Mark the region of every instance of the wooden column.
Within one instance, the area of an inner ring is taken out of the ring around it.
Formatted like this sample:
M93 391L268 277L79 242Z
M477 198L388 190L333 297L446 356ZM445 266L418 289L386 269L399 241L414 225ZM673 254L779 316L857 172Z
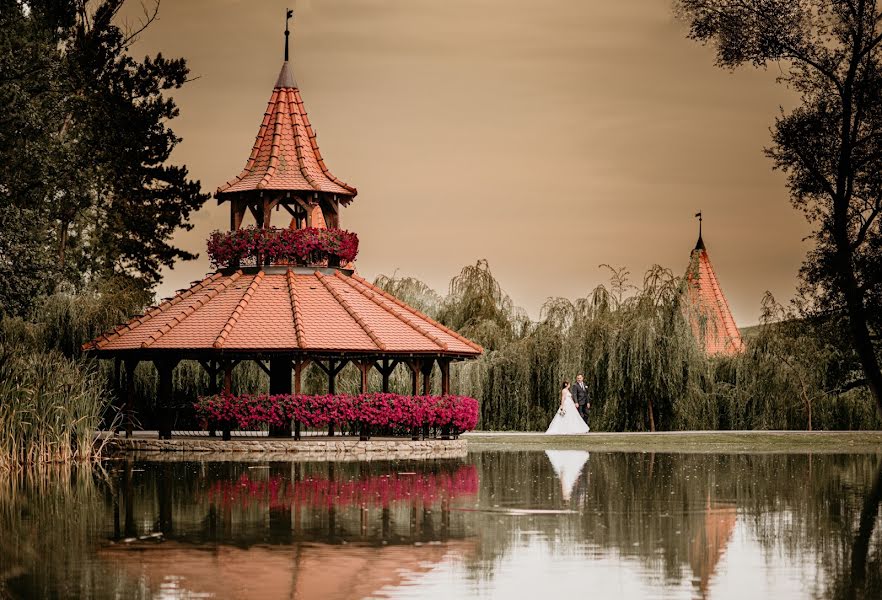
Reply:
M131 438L133 434L135 405L134 371L139 361L136 359L127 359L125 362L125 394L124 415L126 438Z
M162 360L155 360L154 364L158 372L159 383L158 390L157 406L159 414L159 439L171 439L171 434L174 415L172 405L174 400L173 393L173 372L178 360L160 359Z
M280 394L291 394L292 390L292 364L290 358L270 358L270 387L269 391L271 395ZM291 431L291 425L290 421L286 421L282 426L270 426L269 433L269 437L290 437Z
M232 231L238 230L241 226L247 208L247 204L244 200L237 198L233 198L231 201L231 214L230 227Z
M434 365L434 359L427 359L422 362L421 370L423 375L423 395L430 395L431 391L431 376Z
M336 393L335 382L337 372L335 369L335 361L332 359L328 361L329 367L327 372L328 376L328 393L332 395ZM328 427L328 436L332 438L335 434L335 423L330 423Z
M224 375L223 380L223 391L227 394L231 394L232 384L232 371L235 364L231 361L227 360L222 362L222 366ZM231 440L231 432L230 425L228 422L223 424L222 435L222 440Z
M125 406L124 389L124 383L122 380L122 360L118 357L114 359L113 376L113 392L116 399L116 407L122 414ZM115 425L112 429L110 433L117 434L123 425L122 421L115 421Z
M375 364L382 377L382 391L385 393L389 393L390 377L395 368L398 364L398 360L383 359Z
M361 377L360 386L360 392L364 394L368 392L369 384L369 374L371 369L373 365L373 361L366 360L362 360L357 363L360 373Z
M309 361L304 359L297 359L293 362L294 380L294 394L301 394L302 386L302 373L304 368L308 365ZM301 439L301 423L297 420L294 421L294 437L297 441Z
M384 393L388 393L389 391L390 376L392 371L389 367L389 360L385 358L382 362L381 376L382 378L382 388L381 388Z
M319 361L315 361L326 373L328 377L328 393L332 395L336 393L336 387L335 385L336 375L344 368L348 361L348 359L342 359L338 360L333 358L328 360L328 366L326 367ZM328 431L328 436L334 436L335 430L334 424L329 424Z
M411 370L411 394L415 396L418 394L419 383L420 361L416 360L412 360L407 363Z
M209 395L215 395L219 393L218 376L220 370L220 366L217 360L210 359L206 361L198 361L208 376L208 383L207 390ZM210 422L207 424L209 437L215 437L216 435L215 423Z
M373 364L373 360L361 360L356 362L361 374L360 391L363 395L368 392L369 384L369 374ZM360 441L367 441L370 436L369 425L361 422Z
M438 362L441 373L441 395L447 395L450 393L450 360L446 359L439 359Z
M434 365L434 360L430 358L424 360L422 364L423 384L423 395L427 396L431 394L431 376ZM430 430L428 425L424 425L422 431L423 439L429 438Z

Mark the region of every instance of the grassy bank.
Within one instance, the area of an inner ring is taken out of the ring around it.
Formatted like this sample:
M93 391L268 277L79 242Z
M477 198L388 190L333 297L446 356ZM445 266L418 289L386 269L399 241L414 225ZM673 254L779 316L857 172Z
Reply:
M468 442L470 451L567 449L605 452L673 452L696 453L836 453L847 454L882 453L882 431L803 432L799 431L687 431L681 432L638 433L593 433L585 435L563 436L549 436L535 432L522 433L504 432L472 432L464 435Z

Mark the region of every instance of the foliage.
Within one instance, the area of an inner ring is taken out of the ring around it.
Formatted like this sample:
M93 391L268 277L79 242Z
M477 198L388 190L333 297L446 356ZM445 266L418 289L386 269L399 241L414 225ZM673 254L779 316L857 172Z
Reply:
M479 260L474 266L468 265L451 281L449 294L439 309L439 320L449 327L482 345L485 349L492 350L503 347L523 332L529 321L523 311L515 307L509 296L505 294L492 274L486 260Z
M197 182L189 179L186 167L166 164L179 139L167 125L179 112L167 91L181 88L189 72L183 59L168 59L160 55L138 61L129 56L129 48L138 32L124 33L114 21L125 0L105 0L87 3L72 0L23 2L0 0L0 163L0 314L27 316L35 298L68 283L76 289L108 278L123 277L147 291L158 282L161 268L196 257L169 242L176 230L192 228L187 219L207 198ZM155 11L143 24L142 31L156 16Z
M208 241L207 250L213 265L217 267L238 266L244 261L252 260L257 264L275 264L282 262L288 264L315 265L326 263L346 264L354 260L358 251L358 236L354 233L340 229L312 228L297 229L248 227L232 231L214 231Z
M424 427L453 428L456 433L474 428L478 419L478 405L475 399L462 396L410 396L388 393L306 395L302 394L258 395L245 394L237 395L222 393L217 395L199 398L195 405L196 413L206 427L211 423L223 424L244 429L257 429L266 426L283 426L292 420L314 429L330 425L343 426L348 424L367 425L387 431L410 435L411 429Z
M677 0L679 14L690 24L690 38L715 45L718 67L733 68L745 65L764 68L774 66L781 74L778 79L800 95L798 107L777 117L767 154L787 176L791 202L813 226L814 248L809 252L801 270L805 316L835 315L844 317L857 356L878 408L882 412L882 374L879 341L882 330L882 177L882 15L882 4L876 0L741 0Z
M440 295L425 283L413 277L400 277L395 274L389 276L380 274L372 283L411 307L425 314L434 319L438 319L438 312L442 299Z
M685 279L657 266L648 271L639 287L631 283L626 269L610 269L610 284L596 288L589 297L575 300L552 298L547 301L538 322L524 321L483 262L460 273L455 293L440 301L439 315L452 319L444 324L491 322L471 329L506 333L510 340L500 345L482 340L490 349L477 360L453 363L452 390L479 399L482 417L478 427L485 429L544 430L558 407L561 381L584 373L591 397L590 423L593 430L636 431L658 429L855 429L879 427L880 421L867 403L867 390L843 358L849 354L842 346L835 324L826 319L807 320L784 310L769 296L764 301L765 315L754 336L746 340L746 351L732 358L707 356L696 343L691 321L707 327L689 302L684 302ZM461 315L492 315L488 318L463 319Z

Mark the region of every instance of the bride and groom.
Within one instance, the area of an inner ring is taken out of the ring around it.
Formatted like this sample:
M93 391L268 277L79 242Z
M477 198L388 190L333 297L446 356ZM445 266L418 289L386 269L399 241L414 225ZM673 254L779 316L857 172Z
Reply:
M571 392L569 381L564 380L562 387L560 407L545 434L580 434L589 432L590 428L587 424L590 405L587 388L585 384L583 375L579 374Z

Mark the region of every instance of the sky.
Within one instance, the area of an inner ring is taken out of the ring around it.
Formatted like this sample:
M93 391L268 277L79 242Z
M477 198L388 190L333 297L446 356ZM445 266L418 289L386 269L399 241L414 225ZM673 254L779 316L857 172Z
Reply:
M811 229L790 205L784 177L763 154L776 114L794 102L793 95L775 82L775 73L753 70L726 71L714 66L713 51L686 39L686 26L674 18L671 0L301 0L163 0L157 19L131 49L136 58L157 53L187 58L193 80L174 94L181 114L169 124L183 140L171 156L210 192L242 171L283 59L284 8L294 7L292 47L293 70L324 157L334 175L358 188L358 197L341 214L341 226L360 235L357 269L364 278L393 273L417 277L443 293L462 267L484 257L505 291L535 319L548 297L581 298L609 279L604 264L627 268L636 284L653 263L683 273L697 237L696 211L704 213L704 241L738 325L756 324L766 289L782 302L792 298ZM204 242L212 230L229 228L229 207L211 200L191 219L195 229L175 235L176 244L201 256L165 272L157 296L166 297L210 271ZM138 2L131 2L122 18L134 27L141 11Z

